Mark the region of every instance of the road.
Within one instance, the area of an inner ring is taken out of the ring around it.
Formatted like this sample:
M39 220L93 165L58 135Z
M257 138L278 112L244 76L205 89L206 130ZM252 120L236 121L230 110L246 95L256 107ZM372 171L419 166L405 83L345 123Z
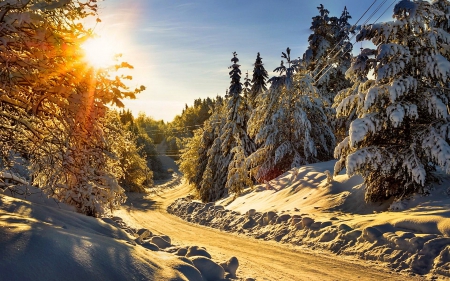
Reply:
M178 198L186 195L189 191L189 187L183 183L169 189L166 182L165 190L145 196L141 194L129 194L129 199L123 208L113 214L120 216L131 226L149 228L153 233L169 235L174 245L197 245L206 248L215 261L222 261L236 255L240 263L237 274L239 278L253 277L257 280L274 280L278 281L299 280L386 280L422 280L390 272L387 268L373 262L362 261L343 256L338 256L326 251L312 250L305 249L301 247L268 241L262 241L244 236L224 232L187 222L166 212L166 207ZM133 206L130 211L131 202Z

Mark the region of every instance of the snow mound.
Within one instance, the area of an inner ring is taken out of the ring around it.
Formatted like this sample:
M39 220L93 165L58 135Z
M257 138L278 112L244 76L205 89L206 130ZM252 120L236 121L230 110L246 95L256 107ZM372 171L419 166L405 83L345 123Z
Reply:
M217 202L217 204L226 205L228 209L241 212L245 212L252 208L262 212L267 211L290 211L301 208L301 212L316 212L320 209L321 210L349 212L356 214L370 214L376 211L386 210L389 206L390 202L383 204L366 204L364 201L364 189L362 177L356 176L350 178L346 175L338 175L331 182L327 176L329 171L333 171L336 160L326 162L303 166L299 168L295 168L267 183L255 186L244 191L244 194L234 199L233 195Z
M61 210L2 195L0 195L0 265L1 279L8 280L201 280L201 276L197 269L177 256L162 252L154 252L133 243L134 236L121 229L101 220L68 211Z
M335 160L294 169L267 183L247 189L240 197L231 196L218 202L205 204L186 198L180 198L168 207L168 211L188 221L232 232L242 233L259 239L272 240L327 249L338 254L356 255L362 258L386 262L397 271L411 272L415 274L434 274L450 277L450 198L446 189L450 183L450 177L442 176L443 180L442 184L436 185L431 196L416 196L404 201L379 204L368 204L364 202L364 186L360 177L349 178L345 175L338 175L331 181L327 177L328 171L333 169Z

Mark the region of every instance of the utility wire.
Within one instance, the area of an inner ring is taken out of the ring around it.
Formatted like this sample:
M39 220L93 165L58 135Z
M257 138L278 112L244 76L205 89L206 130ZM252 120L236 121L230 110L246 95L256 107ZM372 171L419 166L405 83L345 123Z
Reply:
M316 79L316 77L318 82L332 67L332 65L329 65L327 64L312 78L315 79ZM370 15L364 22L362 25L363 25L367 24L372 17L376 14L387 1L388 0L383 0L383 1ZM335 59L338 54L343 50L344 46L342 46L339 51L337 51L335 55L331 58L334 59ZM350 41L357 35L356 33L348 40ZM319 74L325 69L327 70L321 74L323 75L321 75ZM368 8L370 9L375 2ZM366 10L366 12L362 15L365 15L366 14L368 10ZM356 43L356 42L352 44L353 47ZM382 14L383 15L387 10ZM355 25L352 26L356 26L357 22ZM320 75L320 77L318 78L317 77ZM361 16L360 20L362 18Z
M367 24L367 23L375 14L377 12L381 9L382 5L384 5L387 1L388 0L384 0L378 7L363 24L363 25ZM374 23L385 14L388 9L397 1L395 0L388 7L377 19ZM331 65L317 80L316 82L320 81L320 79L331 69ZM356 42L352 44L354 45L353 46L357 43ZM357 35L355 34L352 38ZM335 57L337 55L336 53ZM335 58L334 56L333 59ZM314 78L315 80L315 77Z
M332 65L329 65L327 63L313 78L315 81L316 77L318 82L332 67ZM383 0L383 2L379 5L378 6L364 22L362 25L363 25L367 24L370 19L377 13L387 0ZM343 49L344 47L343 45L336 53L332 58L333 61ZM376 1L366 10L366 11L363 15L363 17L372 6ZM350 39L349 37L349 41L351 41L357 34L355 33ZM321 75L319 74L325 69L327 70L321 74L323 75ZM355 27L357 23L356 23L352 26ZM351 45L355 46L354 45L356 42ZM318 79L317 77L320 75L320 77ZM359 23L359 21L362 17L358 20Z
M378 0L374 0L372 3L366 10L362 15L357 21L354 25L352 25L351 29L355 27L358 23L365 15L370 9L377 1ZM330 54L335 50L337 46L341 44L344 39L343 37L340 41L341 42L336 43L332 50L331 52L330 50ZM317 65L315 69L314 68L313 73L319 68L319 65ZM325 69L326 67L325 65L325 67L321 69L318 73L319 73ZM354 36L348 40L350 41ZM339 50L337 53L338 53L341 51ZM341 30L342 32L342 29Z
M374 22L375 23L383 16L392 5L396 2L398 1L396 0L394 0L386 9Z

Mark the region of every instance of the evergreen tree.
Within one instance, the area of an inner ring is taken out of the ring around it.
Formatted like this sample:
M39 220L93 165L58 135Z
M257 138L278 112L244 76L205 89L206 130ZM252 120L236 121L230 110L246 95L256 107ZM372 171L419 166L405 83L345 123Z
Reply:
M249 100L249 104L252 109L256 108L256 100L258 96L267 90L266 83L267 78L268 80L268 74L264 67L263 63L262 62L262 57L261 59L260 54L258 51L257 56L257 57L254 64L253 74L251 82L252 83L250 92L248 100Z
M303 61L305 66L312 74L316 81L316 86L326 106L330 107L333 102L335 96L340 90L350 87L349 81L345 79L345 71L349 68L351 61L351 57L352 45L349 41L349 34L351 26L348 21L351 17L348 12L346 6L340 18L329 16L329 12L321 3L318 9L320 14L312 18L312 24L310 28L313 32L308 38L309 46L303 56Z
M241 73L236 52L234 51L229 73L231 80L227 95L226 107L224 109L225 123L220 125L215 132L220 132L218 137L215 138L207 152L207 161L199 187L200 196L203 201L214 201L231 192L239 192L247 185L251 183L245 164L245 158L255 150L254 143L251 141L246 132L245 120L244 101L241 95L242 90Z
M374 70L374 78L360 84L357 91L348 91L348 96L343 98L338 110L339 115L356 112L358 118L351 123L348 136L335 148L335 157L339 159L335 167L335 175L345 167L348 175L360 174L363 178L366 188L366 201L380 201L391 197L403 198L413 193L426 191L434 179L433 172L439 165L445 173L450 173L450 129L448 108L450 96L447 83L450 73L450 63L443 55L450 41L450 34L438 25L444 17L449 17L448 10L443 11L426 1L416 1L402 0L394 8L394 21L362 26L356 41L370 40L377 46L376 50L366 51L356 59L349 70L349 76L366 75L370 70ZM368 54L374 54L375 59L369 59Z
M222 155L231 155L230 161L227 165L227 181L225 185L226 189L231 192L239 193L247 186L251 185L252 181L250 179L249 174L245 165L245 158L255 151L255 146L253 142L248 136L246 128L248 109L244 99L240 96L242 87L236 85L240 85L240 73L236 51L233 54L230 76L232 80L230 85L229 92L230 97L227 106L227 122L224 127L221 137L221 145ZM245 81L248 84L248 75Z
M251 103L250 99L251 93L251 81L248 76L248 72L247 70L243 85L242 102L242 114L244 119L243 122L245 130L247 129L247 124L253 109L250 104Z
M275 178L291 168L310 163L329 160L335 143L334 136L330 127L317 90L313 85L313 80L311 76L302 71L296 73L298 65L296 60L291 60L289 47L282 56L287 61L287 68L282 60L282 64L273 71L280 72L280 76L271 78L271 87L258 100L259 105L251 116L248 129L250 136L254 138L259 147L257 151L250 155L247 160L257 180L261 182Z
M221 97L216 97L215 106L211 108L212 114L209 119L205 121L203 128L194 131L194 137L187 142L186 147L182 152L179 163L180 164L180 168L188 182L193 184L197 191L203 201L209 201L211 196L210 191L213 181L209 181L210 178L204 173L208 165L211 166L210 170L216 168L212 165L215 165L216 156L212 152L208 153L212 147L215 139L220 138L221 130L225 123L225 118L223 100Z
M346 7L339 18L329 16L329 11L321 5L318 7L319 15L313 18L312 24L310 28L313 32L309 37L309 46L303 57L303 66L310 71L313 76L321 98L324 104L324 109L337 139L340 141L345 137L346 133L347 119L343 118L336 118L336 112L332 105L337 94L341 91L351 86L351 81L344 76L351 63L351 53L353 45L349 41L349 35L351 27L348 21L351 17Z

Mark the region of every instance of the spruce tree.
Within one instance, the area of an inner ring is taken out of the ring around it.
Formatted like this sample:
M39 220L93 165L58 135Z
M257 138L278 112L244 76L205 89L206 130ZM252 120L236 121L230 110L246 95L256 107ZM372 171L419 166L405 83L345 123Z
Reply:
M309 37L309 46L303 57L303 66L310 71L314 79L321 98L324 104L324 109L338 141L341 141L345 136L347 123L345 118L336 118L336 111L332 106L336 96L341 90L351 87L351 81L344 75L351 64L351 53L353 45L349 42L349 35L351 27L348 21L351 17L346 7L339 18L329 16L329 11L321 5L318 7L319 15L314 17L310 28L313 32Z
M252 106L250 105L251 101L250 99L251 93L251 88L252 86L251 81L248 76L248 70L244 79L242 97L242 112L244 120L243 121L244 127L246 131L247 129L247 124L251 114L253 110Z
M249 104L252 109L256 108L256 100L258 96L267 90L266 81L268 78L268 74L264 67L264 65L262 62L262 57L261 59L260 54L258 51L257 56L257 57L254 64L253 74L251 82L252 84L249 97Z
M204 201L210 201L211 195L211 188L213 184L212 177L212 170L216 169L215 164L216 166L217 157L220 156L220 151L216 154L217 151L211 150L212 147L216 139L220 140L221 130L225 123L224 105L223 100L219 95L215 101L214 105L210 110L211 115L205 122L202 128L196 130L193 137L186 143L186 147L182 152L179 163L180 165L180 169L189 183L193 184L200 198ZM207 166L209 169L207 173L206 172Z
M255 146L253 142L247 134L246 126L247 128L246 120L247 112L245 109L245 100L241 97L242 85L240 82L240 72L237 55L235 51L231 60L234 63L229 67L231 68L230 75L231 81L229 89L229 95L230 95L227 106L227 122L224 127L221 137L222 145L221 143L222 154L226 156L228 155L232 156L227 166L227 181L225 186L228 191L238 193L248 186L252 183L249 176L245 162L246 157L255 151Z
M348 21L351 17L345 7L341 17L330 17L327 8L326 10L322 4L318 7L319 15L312 18L312 24L310 28L313 32L308 38L309 46L303 56L303 61L306 69L312 72L312 75L315 79L315 83L326 106L331 106L335 95L341 90L349 87L350 83L345 77L345 71L349 68L351 61L351 57L352 45L349 40L350 25Z
M366 201L381 201L391 197L399 199L417 192L426 192L435 178L434 173L438 165L445 173L450 173L450 120L448 109L450 94L447 82L450 76L450 64L444 53L450 41L450 34L438 25L442 19L449 16L448 10L443 11L426 1L417 1L401 0L394 8L394 21L362 26L356 41L370 40L377 46L376 50L366 50L352 65L348 72L351 76L366 75L370 70L374 70L374 78L360 84L357 90L348 92L348 97L343 97L338 109L339 114L356 112L358 118L351 123L348 136L335 148L335 157L339 159L335 167L335 175L345 167L348 175L360 174L363 178L366 188ZM374 58L368 57L373 54Z
M271 86L268 91L262 94L257 107L249 122L248 132L260 147L247 160L251 168L252 173L259 182L270 180L295 167L309 163L330 160L332 155L332 149L335 145L334 136L331 129L328 125L328 120L323 108L324 106L319 96L318 90L313 85L313 78L304 71L297 72L297 61L290 58L290 49L287 48L286 53L282 52L282 57L287 61L287 68L282 60L282 64L273 71L280 72L279 76L271 78Z

